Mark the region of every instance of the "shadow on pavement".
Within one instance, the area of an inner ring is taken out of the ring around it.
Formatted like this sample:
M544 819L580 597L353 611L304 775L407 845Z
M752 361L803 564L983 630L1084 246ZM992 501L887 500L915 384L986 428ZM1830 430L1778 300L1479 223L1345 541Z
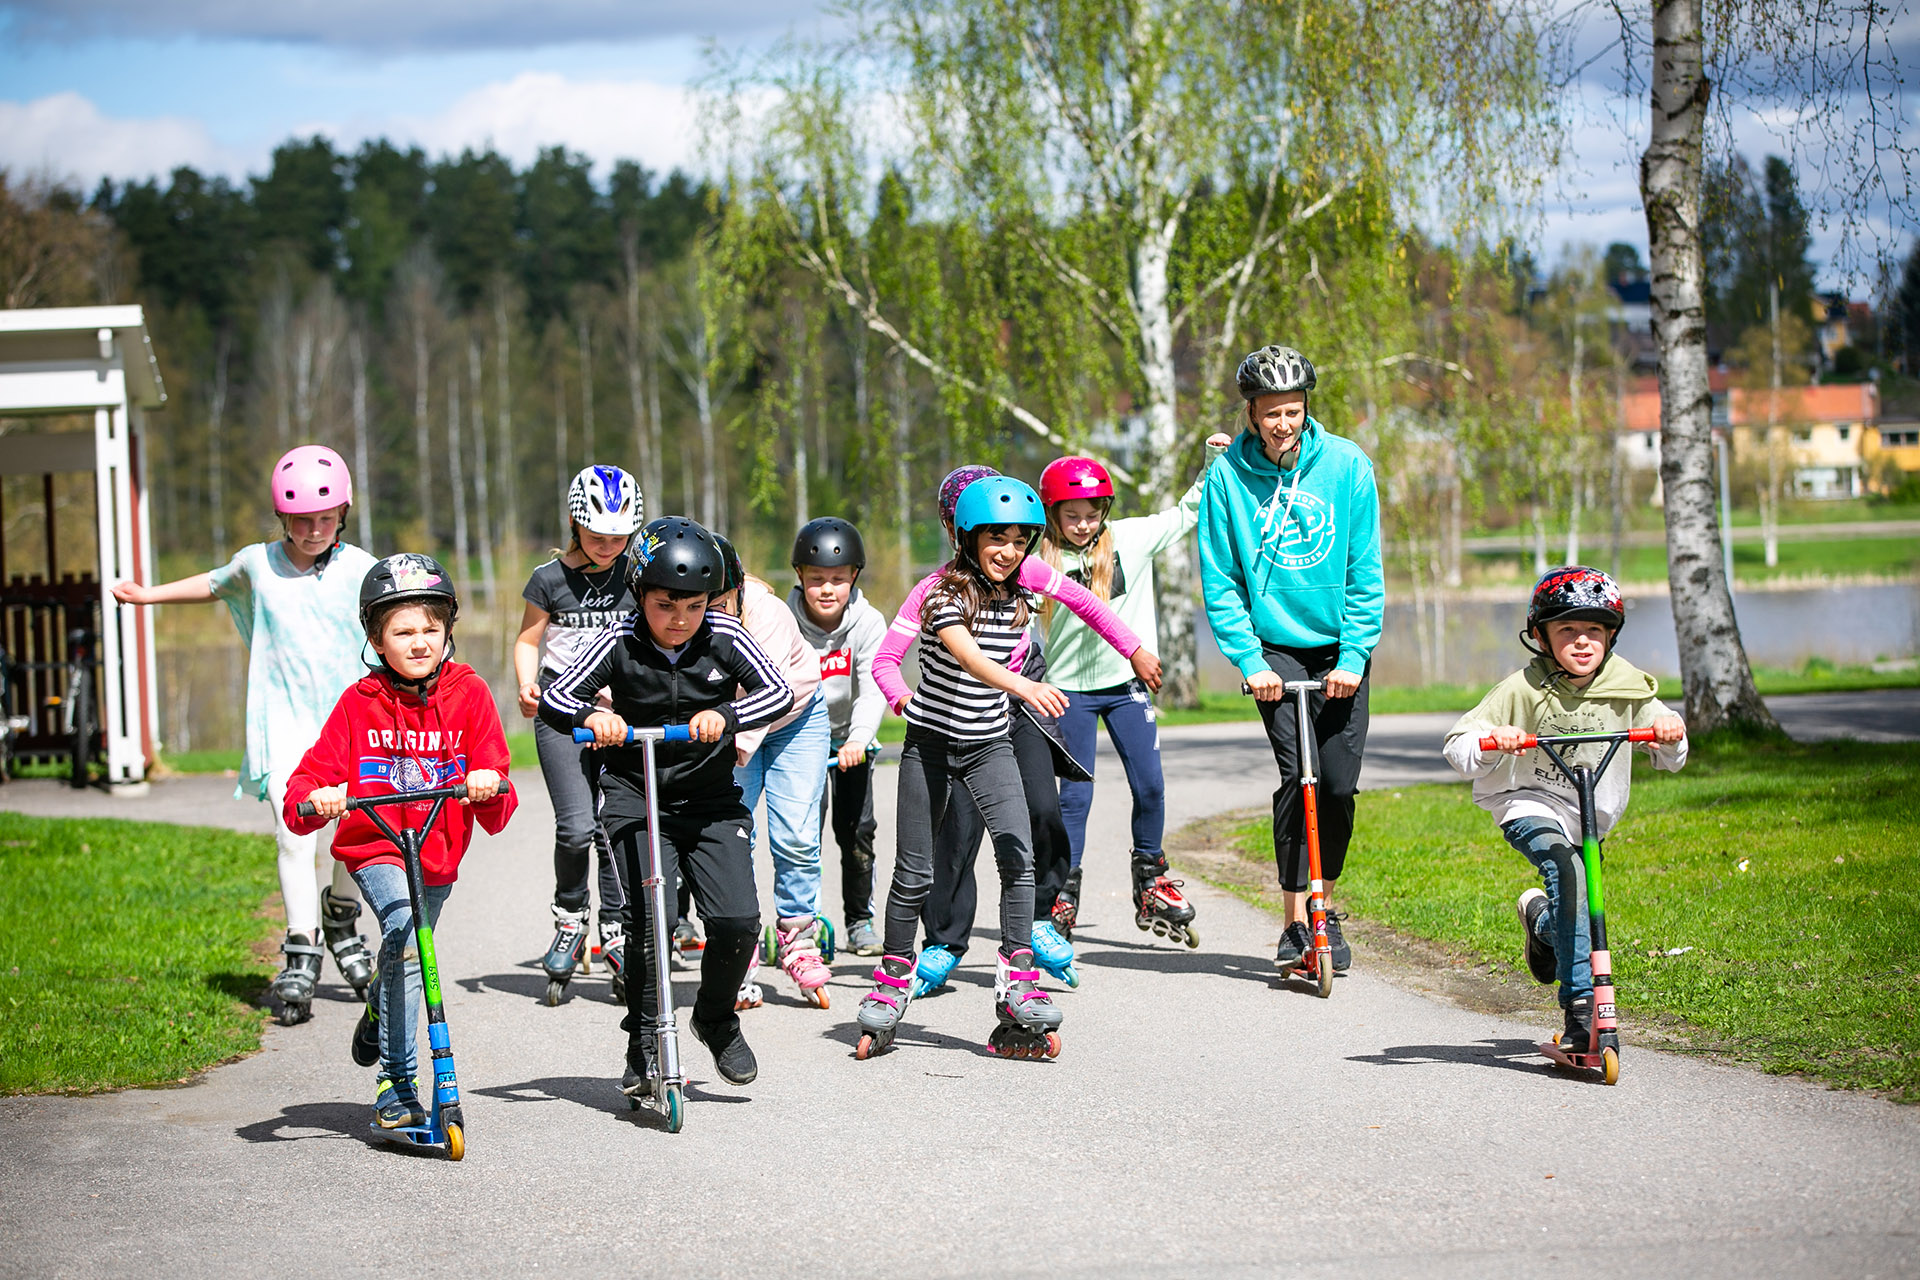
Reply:
M471 994L480 995L491 991L526 999L544 1007L548 981L545 974L536 968L535 972L510 972L458 979L454 985ZM576 978L569 982L562 1004L583 999L617 1009L625 1006L610 999L610 981L602 976L604 970L596 969L594 976ZM697 991L698 976L676 974L674 984L676 1007L688 1007Z
M1541 1058L1536 1042L1519 1039L1489 1039L1470 1044L1450 1044L1403 1046L1384 1049L1377 1054L1353 1055L1347 1061L1384 1066L1399 1066L1437 1064L1456 1064L1494 1067L1534 1074L1551 1074L1555 1072L1553 1065Z
M292 1104L275 1117L245 1125L235 1130L235 1135L250 1143L260 1143L345 1138L372 1141L368 1130L371 1109L369 1105L336 1101Z
M963 1039L925 1030L910 1021L902 1022L891 1047L885 1052L889 1054L902 1049L913 1050L932 1049L1000 1060L987 1044L987 1036L994 1026L992 1009L982 1009L984 1025L979 1041ZM849 1057L853 1057L861 1032L857 1022L845 1022L820 1032L821 1037L844 1046Z
M1076 929L1076 964L1084 968L1108 968L1176 974L1208 974L1274 986L1279 978L1270 960L1206 951L1204 938L1201 950L1176 949L1170 946L1127 942L1105 937L1094 937ZM1082 941L1098 944L1098 949L1082 950Z
M514 1084L469 1090L470 1094L484 1096L514 1103L570 1102L588 1109L616 1116L626 1116L630 1110L628 1101L620 1091L618 1078L613 1076L595 1077L571 1076L567 1077L547 1077ZM738 1094L709 1092L690 1080L684 1089L688 1101L731 1103L749 1103L752 1097ZM687 1061L683 1054L683 1070Z

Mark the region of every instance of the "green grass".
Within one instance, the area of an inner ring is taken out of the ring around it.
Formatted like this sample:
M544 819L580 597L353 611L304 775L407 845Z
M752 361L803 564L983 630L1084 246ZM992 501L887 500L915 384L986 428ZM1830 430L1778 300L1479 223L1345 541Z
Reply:
M1607 843L1606 890L1610 939L1625 1027L1647 1018L1677 1029L1684 1043L1758 1064L1773 1073L1801 1072L1842 1087L1884 1090L1906 1102L1920 1102L1920 896L1920 745L1826 743L1810 746L1766 741L1701 743L1685 772L1667 776L1638 765L1631 809ZM1438 943L1527 983L1512 902L1538 878L1461 786L1434 785L1361 795L1357 850L1340 882L1341 904L1359 916ZM1271 826L1259 819L1237 834L1242 855L1270 864Z
M0 1028L0 1093L87 1091L174 1082L258 1047L267 1012L252 1005L273 970L253 950L275 929L260 907L274 886L274 846L269 838L221 831L114 820L54 820L0 813Z
M1734 543L1734 570L1736 586L1780 579L1807 579L1867 576L1901 578L1920 572L1920 539L1910 537L1829 538L1791 541L1790 526L1781 526L1786 535L1778 544L1777 566L1767 567L1762 542L1744 538ZM1631 584L1667 581L1667 557L1665 548L1657 545L1622 548L1621 578ZM1475 580L1486 582L1530 582L1533 578L1531 555L1474 553L1471 557L1480 567ZM1604 561L1607 553L1603 542L1590 542L1589 562Z

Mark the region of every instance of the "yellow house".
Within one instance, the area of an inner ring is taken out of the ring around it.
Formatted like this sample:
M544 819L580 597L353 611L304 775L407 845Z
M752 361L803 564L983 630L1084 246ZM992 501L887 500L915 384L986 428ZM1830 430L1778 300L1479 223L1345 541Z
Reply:
M1887 457L1904 473L1920 472L1920 420L1882 422L1869 432L1863 447L1863 457L1870 466L1881 456Z
M1869 437L1877 448L1879 410L1877 388L1871 383L1782 388L1778 393L1732 388L1729 393L1729 418L1735 455L1744 458L1764 457L1769 437L1774 447L1785 449L1797 495L1814 499L1856 497L1865 494Z

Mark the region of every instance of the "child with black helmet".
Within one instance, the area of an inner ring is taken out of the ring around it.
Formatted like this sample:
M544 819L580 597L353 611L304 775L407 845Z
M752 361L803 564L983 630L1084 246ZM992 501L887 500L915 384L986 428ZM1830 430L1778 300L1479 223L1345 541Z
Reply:
M1657 699L1657 681L1619 657L1613 648L1625 621L1620 588L1608 574L1583 566L1565 566L1546 573L1534 587L1521 642L1535 655L1529 664L1497 685L1448 732L1444 756L1459 774L1474 781L1474 801L1494 815L1507 841L1538 869L1545 887L1525 890L1516 902L1529 970L1540 983L1558 982L1567 1043L1586 1044L1592 1015L1591 945L1583 863L1577 841L1581 825L1578 795L1560 771L1523 743L1526 736L1652 729L1657 737L1651 751L1655 768L1675 772L1685 764L1688 746L1683 722ZM1597 780L1593 796L1601 840L1624 813L1629 796L1632 766L1623 752ZM1601 746L1562 748L1570 764L1597 764ZM1492 737L1498 749L1481 750L1480 738Z
M377 562L362 581L359 619L375 659L371 671L340 696L320 735L288 780L282 816L290 830L310 833L339 818L332 855L347 868L379 923L381 939L376 981L354 1036L354 1060L364 1066L380 1062L374 1121L388 1130L419 1125L427 1120L415 1087L415 1041L421 982L419 965L401 963L415 931L402 855L365 813L345 811L347 797L381 796L466 783L468 799L444 808L420 850L429 919L436 922L478 821L491 834L502 830L517 805L517 795L500 790L510 759L490 688L471 668L450 658L458 598L444 567L427 555L399 554ZM410 805L410 823L419 821L429 805ZM302 801L312 802L313 817L298 814Z
M796 535L790 559L797 581L786 599L803 637L817 654L834 758L824 776L832 830L840 855L846 950L861 957L880 954L881 943L872 923L875 820L873 814L871 750L887 703L873 672L874 659L887 632L887 620L864 596L857 582L867 562L861 533L849 520L823 516L804 525Z
M670 516L648 524L629 547L629 582L639 607L618 623L600 632L566 671L548 684L540 703L540 717L555 730L590 729L601 748L624 745L628 725L686 724L694 741L659 746L657 782L663 876L672 902L683 869L708 932L690 1030L712 1050L719 1074L733 1085L750 1083L758 1065L742 1034L734 1002L758 940L759 918L748 831L751 820L734 777L736 733L771 723L791 708L794 694L775 664L736 619L707 607L725 585L726 559L710 533L691 519ZM639 751L605 751L602 818L629 885L639 885L646 865L646 779ZM630 1095L649 1086L653 1028L659 1015L655 983L627 984L627 1071L621 1085ZM658 939L641 912L639 971L651 972ZM595 706L600 690L607 690L611 710Z

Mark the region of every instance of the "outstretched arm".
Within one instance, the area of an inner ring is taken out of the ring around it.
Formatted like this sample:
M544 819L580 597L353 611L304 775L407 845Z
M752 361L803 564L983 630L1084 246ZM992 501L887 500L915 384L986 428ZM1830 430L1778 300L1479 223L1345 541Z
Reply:
M215 599L210 573L203 573L156 586L147 586L128 580L117 584L112 588L115 599L125 604L152 605L174 603L207 603Z

